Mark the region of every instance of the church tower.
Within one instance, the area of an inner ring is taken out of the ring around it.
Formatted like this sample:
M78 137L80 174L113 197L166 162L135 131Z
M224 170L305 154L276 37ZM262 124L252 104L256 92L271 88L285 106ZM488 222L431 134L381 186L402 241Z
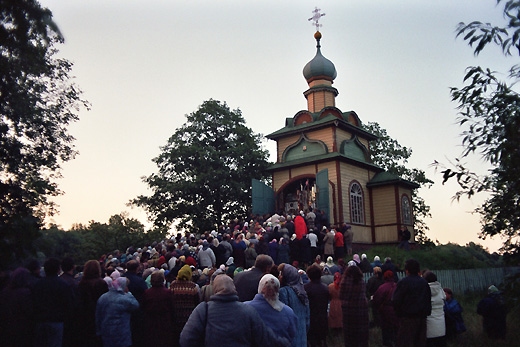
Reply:
M258 182L253 182L253 213L279 213L296 214L311 209L318 210L325 215L331 225L351 224L354 234L354 243L369 245L383 243L394 243L398 241L398 230L401 225L407 225L409 230L413 230L413 218L411 200L412 192L418 185L386 172L372 162L370 154L370 142L377 140L377 136L364 129L359 117L354 111L343 112L336 107L336 98L339 94L337 89L332 86L337 74L334 64L322 55L321 48L322 35L318 30L314 35L317 50L314 58L305 65L303 74L310 88L303 93L307 101L307 109L296 112L294 116L286 118L284 127L266 136L277 143L277 162L268 169L272 175L272 187L259 188ZM260 197L273 200L262 203Z

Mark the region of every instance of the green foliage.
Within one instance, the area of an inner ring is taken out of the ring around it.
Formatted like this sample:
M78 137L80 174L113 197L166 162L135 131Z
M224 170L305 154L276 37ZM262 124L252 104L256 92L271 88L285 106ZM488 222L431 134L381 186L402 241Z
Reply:
M389 172L402 178L419 184L421 187L430 188L433 183L426 175L424 171L414 168L410 169L406 165L412 154L412 149L402 146L399 142L388 135L386 130L382 128L377 122L370 122L363 126L368 131L380 137L371 143L371 156L374 163ZM414 229L416 233L416 241L426 248L431 247L434 243L427 237L426 233L429 229L426 223L426 218L431 218L430 210L430 206L426 204L423 198L418 195L417 190L414 190L412 194L412 201L414 216Z
M82 264L91 259L97 259L102 255L118 249L124 252L130 246L140 247L162 239L163 235L156 232L146 232L143 225L137 220L129 217L125 212L120 214L111 216L108 223L102 223L91 221L87 227L81 224L76 225L68 231L62 230L54 225L49 228L42 231L42 236L34 242L35 248L47 258L54 257L61 259L65 257L70 257L74 259L77 264Z
M503 265L501 257L491 254L480 245L474 243L470 243L465 246L450 243L445 245L440 245L427 249L419 249L408 251L403 250L393 246L377 246L372 248L366 252L368 258L371 262L374 256L378 255L383 263L385 257L390 257L394 263L402 270L404 269L404 264L407 259L412 258L418 260L422 268L438 270L473 269L499 266Z
M452 100L458 103L459 114L458 122L463 129L462 136L463 153L450 168L435 162L442 170L444 181L455 179L461 188L453 198L458 199L463 196L471 197L476 194L485 192L490 195L476 211L481 217L482 223L481 238L499 235L504 239L502 251L518 254L520 247L518 230L520 230L520 167L520 96L515 90L515 84L519 81L520 68L517 64L510 68L506 78L491 69L478 66L468 68L464 81L466 85L462 88L451 88ZM500 46L504 55L520 54L520 1L516 0L504 1L498 0L497 3L504 3L503 13L507 23L502 27L493 26L476 21L468 24L460 23L457 36L462 36L474 50L476 56L490 43ZM479 175L466 166L462 159L473 153L480 154L490 167L486 175ZM518 53L513 53L512 48L516 48Z
M178 228L187 228L197 232L207 231L228 220L247 216L251 205L251 179L263 179L268 165L268 152L261 148L262 137L245 126L245 121L240 110L230 110L226 104L214 100L204 101L197 111L187 115L187 122L170 137L166 146L161 148L162 152L154 161L158 167L158 172L143 179L153 191L153 196L139 196L131 203L145 208L157 227L166 228L175 223Z
M68 60L56 58L56 45L64 42L56 25L52 20L52 13L34 0L0 0L0 231L1 235L0 244L1 263L6 264L22 257L28 252L32 251L31 243L38 235L38 230L44 217L54 211L54 206L47 199L60 193L54 180L59 174L61 163L72 159L76 153L72 144L74 139L67 131L67 126L78 119L77 111L82 107L87 107L87 103L81 99L81 92L71 81L69 74L73 65Z

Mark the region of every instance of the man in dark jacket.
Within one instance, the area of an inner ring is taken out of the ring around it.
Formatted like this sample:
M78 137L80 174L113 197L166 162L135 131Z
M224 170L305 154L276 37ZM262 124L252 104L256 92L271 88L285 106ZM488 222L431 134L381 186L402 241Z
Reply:
M397 336L397 346L405 346L422 347L426 346L426 319L431 313L431 290L426 280L419 275L420 269L419 263L415 259L410 259L405 262L405 268L406 276L399 281L392 297L392 301L396 315L400 318L400 325Z
M269 273L274 263L273 259L269 255L261 254L257 256L254 267L250 270L237 273L234 277L234 283L236 287L238 294L239 300L243 302L253 300L258 291L258 285L263 275Z
M36 323L34 346L61 346L63 338L64 321L69 317L73 308L73 292L69 285L58 276L60 269L60 261L54 258L50 258L44 264L45 276L35 283L32 292L32 301L34 309L34 316Z

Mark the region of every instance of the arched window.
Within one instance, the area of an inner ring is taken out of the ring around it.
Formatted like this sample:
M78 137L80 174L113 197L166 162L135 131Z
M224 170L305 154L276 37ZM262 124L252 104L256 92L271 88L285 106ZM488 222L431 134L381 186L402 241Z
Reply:
M402 216L403 224L411 225L412 224L412 220L411 207L410 201L407 195L403 195L401 200L401 204Z
M359 183L355 182L350 185L350 202L351 222L355 224L364 224L364 211L363 196L363 192L361 187Z

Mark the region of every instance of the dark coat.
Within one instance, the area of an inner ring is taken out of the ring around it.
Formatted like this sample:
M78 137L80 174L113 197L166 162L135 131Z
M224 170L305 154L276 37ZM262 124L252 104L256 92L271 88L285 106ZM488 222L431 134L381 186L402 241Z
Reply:
M310 327L308 333L308 341L321 341L327 338L328 330L328 303L330 299L329 291L327 286L320 282L308 282L304 287L309 300L310 312Z
M171 291L164 287L153 287L146 290L143 297L142 308L145 320L145 334L147 337L147 345L158 347L165 346L171 346L174 336L173 332L174 328L174 306L173 297Z
M365 284L363 280L355 281L353 277L349 276L349 272L348 270L343 273L340 285L340 298L342 302L343 320L343 328L345 343L345 345L360 346L368 346L368 330L369 326L368 303L365 293L366 293Z
M79 307L76 313L78 321L78 325L82 328L78 332L78 341L80 341L81 346L93 346L101 340L96 337L95 315L96 309L97 301L101 295L109 291L107 284L103 279L99 278L85 279L83 278L78 285L78 297L79 295L78 303Z
M259 268L254 268L249 271L239 272L234 277L234 282L238 295L239 300L243 302L253 300L255 296L258 292L258 285L260 281L264 274Z
M374 307L378 310L381 315L381 323L383 328L387 326L398 326L398 319L395 313L393 305L391 299L397 285L394 281L389 281L382 284L376 291L373 296L373 303Z
M507 330L506 321L507 309L500 293L493 293L488 295L477 304L477 313L483 316L483 329L490 338L495 339L505 339Z
M392 297L395 312L398 317L421 318L425 318L431 314L432 307L431 302L431 290L426 280L418 275L408 275L400 280L397 285Z

